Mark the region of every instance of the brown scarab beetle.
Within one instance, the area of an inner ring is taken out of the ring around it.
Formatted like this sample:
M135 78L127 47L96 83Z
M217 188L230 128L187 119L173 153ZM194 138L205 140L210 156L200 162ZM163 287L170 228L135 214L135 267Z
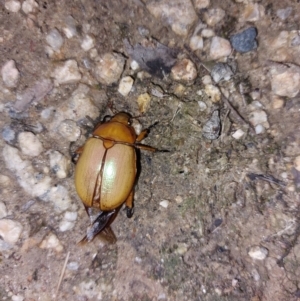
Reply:
M131 117L128 113L121 112L112 117L109 121L98 124L93 131L93 136L87 139L84 145L77 150L79 157L76 164L75 173L75 184L76 190L85 207L88 214L92 222L92 226L87 230L87 234L83 241L90 241L107 226L112 222L123 203L126 203L127 217L131 217L133 213L133 202L134 188L137 172L137 167L136 148L154 152L158 149L138 143L145 138L148 132L148 129L143 130L137 137L135 130L131 125ZM93 209L97 209L98 213L94 218L92 215Z

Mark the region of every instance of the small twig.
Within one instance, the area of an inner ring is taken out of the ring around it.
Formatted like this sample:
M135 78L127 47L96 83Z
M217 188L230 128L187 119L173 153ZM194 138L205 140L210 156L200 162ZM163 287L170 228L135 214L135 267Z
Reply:
M63 266L60 276L58 284L55 295L55 297L54 301L55 301L59 300L56 298L58 298L58 294L63 278L66 268L70 253L71 252L68 252Z
M225 123L230 110L227 110L227 111L223 119L222 127L222 131L220 136L222 137L220 139L222 143L223 139L223 138L225 134L224 131L225 133Z
M238 112L232 105L229 100L228 100L220 88L222 98L224 102L230 110L230 111L238 121L245 125L247 125L253 134L255 132L254 128L244 120Z

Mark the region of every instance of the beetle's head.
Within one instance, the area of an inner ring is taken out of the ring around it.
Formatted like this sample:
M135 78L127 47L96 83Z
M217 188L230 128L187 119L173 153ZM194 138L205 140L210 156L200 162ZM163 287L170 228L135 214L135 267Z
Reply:
M119 113L118 113L111 118L111 121L114 121L119 122L126 125L131 124L131 120L132 116L127 113L121 112Z

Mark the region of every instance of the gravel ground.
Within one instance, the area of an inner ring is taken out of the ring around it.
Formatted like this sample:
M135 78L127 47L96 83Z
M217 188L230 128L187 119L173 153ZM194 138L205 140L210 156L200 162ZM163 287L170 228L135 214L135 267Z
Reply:
M201 0L61 1L1 1L0 36L0 110L1 114L0 199L0 299L18 301L79 300L204 300L291 301L300 299L300 242L299 238L300 140L299 130L300 120L300 8L299 1ZM129 220L122 208L111 226L115 237L100 235L91 242L79 246L89 224L89 219L74 187L74 166L71 157L91 134L93 127L106 116L122 111L139 117L133 121L137 132L156 123L143 143L169 151L153 153L141 151L138 156L139 176L135 191L134 216Z

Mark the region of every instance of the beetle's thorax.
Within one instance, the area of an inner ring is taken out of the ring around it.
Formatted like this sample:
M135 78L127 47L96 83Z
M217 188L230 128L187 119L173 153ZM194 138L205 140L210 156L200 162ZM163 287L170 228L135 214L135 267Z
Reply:
M93 135L94 137L98 137L98 138L110 140L116 142L123 142L132 144L135 143L136 139L136 134L134 129L132 126L112 120L108 122L100 125L94 130Z

